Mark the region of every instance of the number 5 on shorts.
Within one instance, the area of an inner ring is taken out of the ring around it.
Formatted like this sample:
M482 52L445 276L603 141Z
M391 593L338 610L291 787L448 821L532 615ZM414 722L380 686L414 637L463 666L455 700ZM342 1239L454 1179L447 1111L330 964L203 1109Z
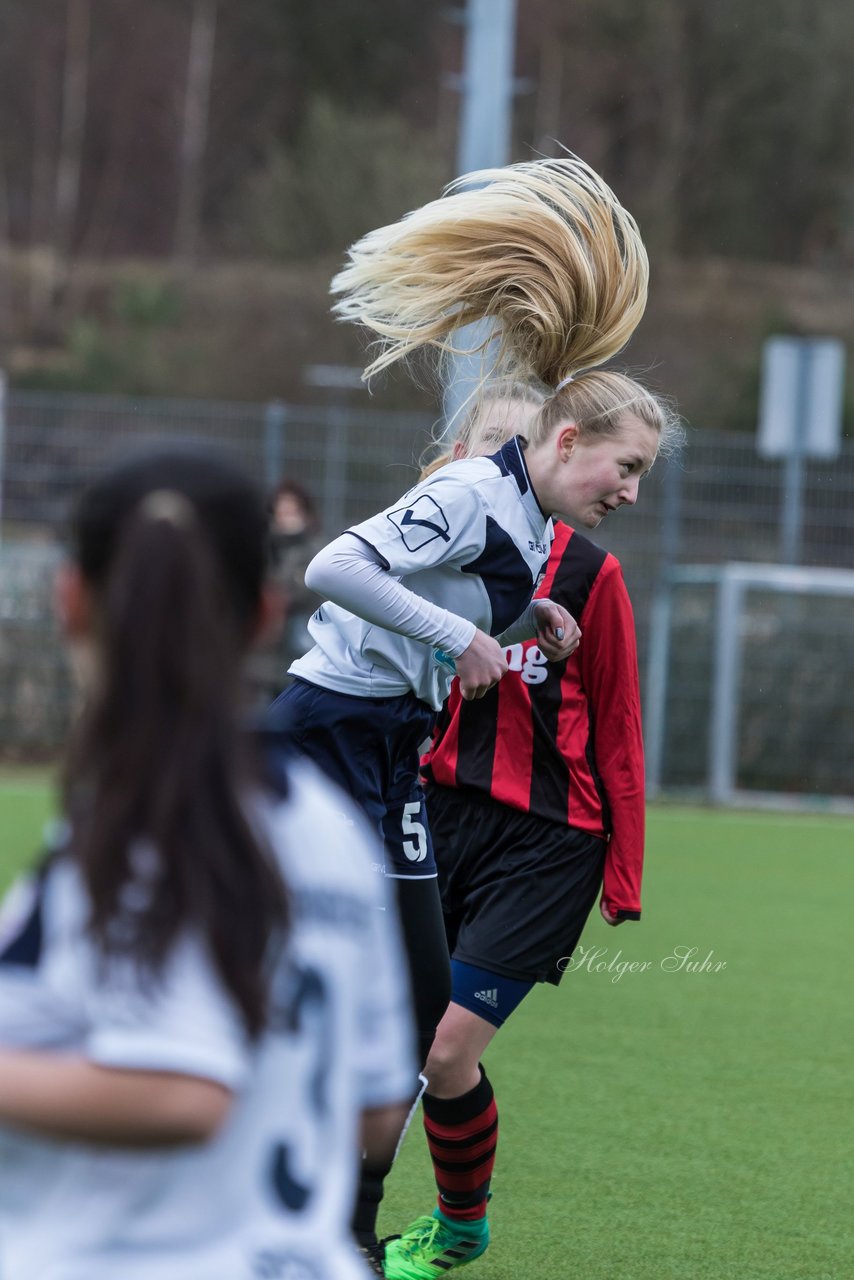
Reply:
M405 856L411 862L420 862L425 860L427 853L427 835L425 827L420 821L416 820L421 811L421 801L413 801L404 805L401 823L402 831L405 836L414 836L414 840L404 840L402 845Z

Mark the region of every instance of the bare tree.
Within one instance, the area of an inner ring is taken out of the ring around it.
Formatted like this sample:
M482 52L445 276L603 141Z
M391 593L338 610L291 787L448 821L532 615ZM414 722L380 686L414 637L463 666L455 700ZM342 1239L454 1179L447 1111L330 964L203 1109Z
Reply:
M0 154L0 371L6 362L5 343L11 337L10 308L11 291L10 278L12 266L12 250L7 177L6 157Z
M194 0L190 38L183 122L179 152L179 194L173 251L174 260L184 263L192 262L196 255L200 222L203 161L207 140L210 94L216 31L217 0Z
M66 42L60 139L56 178L53 240L61 271L65 273L72 252L75 224L78 211L83 147L85 133L91 17L91 0L68 0L66 24Z
M558 152L565 59L565 49L563 43L549 30L541 40L539 52L539 72L537 83L534 129L535 147L538 154L551 156Z
M45 267L44 259L51 243L56 147L56 108L52 92L55 74L51 45L47 31L44 38L36 42L33 51L34 64L32 78L32 140L29 169L29 312L31 321L36 330L41 328L48 314L51 289L49 272Z

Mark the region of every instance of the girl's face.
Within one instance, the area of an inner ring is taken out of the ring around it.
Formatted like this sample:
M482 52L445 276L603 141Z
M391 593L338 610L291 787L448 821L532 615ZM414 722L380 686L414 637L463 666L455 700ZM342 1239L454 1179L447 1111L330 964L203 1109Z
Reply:
M590 436L585 442L573 424L558 430L545 476L540 468L541 484L534 483L540 501L545 510L564 516L572 525L593 529L611 512L624 505L633 505L637 499L640 479L647 474L656 458L659 441L658 433L639 418L627 413L621 422L619 434L612 436Z
M276 498L274 509L274 525L277 532L287 535L295 535L301 533L306 529L308 521L302 505L296 495L286 492Z

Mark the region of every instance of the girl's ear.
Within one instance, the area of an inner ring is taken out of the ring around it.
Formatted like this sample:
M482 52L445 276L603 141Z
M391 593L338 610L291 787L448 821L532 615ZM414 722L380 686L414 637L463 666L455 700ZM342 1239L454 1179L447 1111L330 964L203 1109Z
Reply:
M578 440L578 428L576 423L569 422L559 428L556 437L556 446L558 451L558 455L561 461L567 461L571 455Z
M61 625L69 638L74 640L83 638L90 634L92 613L92 603L91 592L79 568L75 564L65 564L58 570L54 586L54 606Z
M468 456L466 453L465 446L458 440L454 442L452 449L452 456L453 460L459 460Z

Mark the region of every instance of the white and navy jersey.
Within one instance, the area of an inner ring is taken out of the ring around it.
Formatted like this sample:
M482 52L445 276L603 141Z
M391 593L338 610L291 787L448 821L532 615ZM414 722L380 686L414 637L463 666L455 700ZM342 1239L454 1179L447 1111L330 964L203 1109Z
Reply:
M127 965L101 965L86 932L87 903L74 865L60 854L6 908L0 964L0 1043L77 1052L104 1066L185 1073L220 1082L235 1094L224 1128L206 1145L128 1150L42 1140L11 1129L0 1131L0 1276L5 1280L226 1280L368 1280L348 1233L359 1151L357 1127L361 1109L406 1100L416 1078L403 959L381 877L370 873L375 851L350 803L305 762L292 766L289 799L258 804L292 892L292 932L275 970L271 1025L251 1044L199 938L186 935L174 949L160 982L144 984Z
M542 512L528 476L520 437L514 437L495 455L452 462L415 486L390 508L348 530L375 550L387 571L411 591L493 635L500 635L526 611L548 557L553 535L552 520ZM333 603L325 603L308 624L315 647L291 665L290 673L340 693L382 697L411 692L438 711L448 694L454 672L436 659L435 647L372 624Z

